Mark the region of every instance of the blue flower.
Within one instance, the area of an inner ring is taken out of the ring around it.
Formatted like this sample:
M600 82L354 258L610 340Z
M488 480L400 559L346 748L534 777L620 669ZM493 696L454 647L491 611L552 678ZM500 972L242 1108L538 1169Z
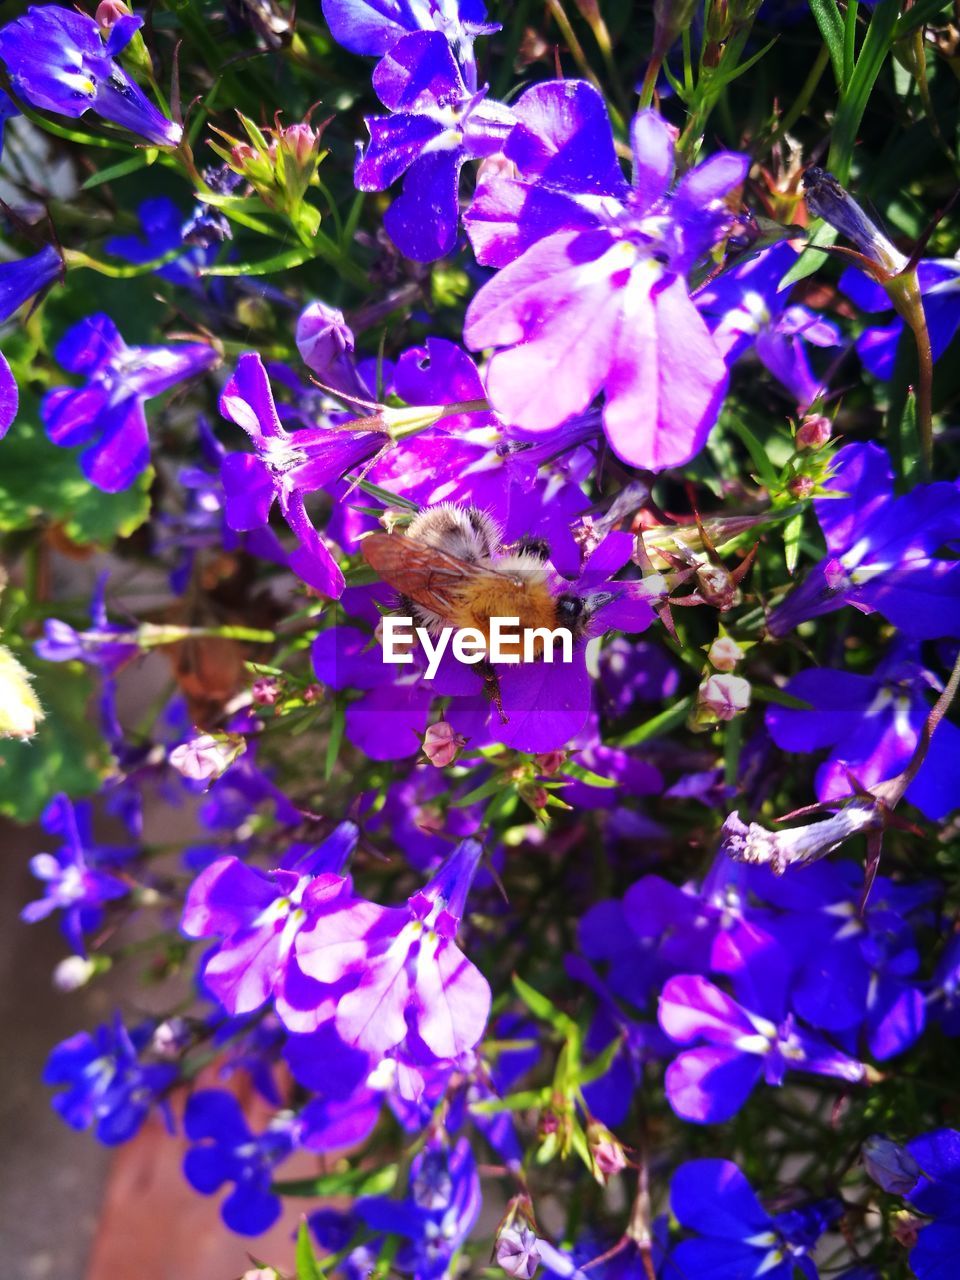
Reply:
M867 614L878 612L911 639L920 640L960 634L960 560L937 558L938 550L960 538L960 490L956 483L942 482L917 486L903 496L894 497L892 468L883 447L873 443L846 445L835 457L835 473L826 487L832 495L815 501L814 506L829 552L808 574L806 578L770 616L767 627L774 636L783 636L803 621L849 605Z
M80 456L80 467L90 483L109 493L128 488L149 463L149 438L143 403L215 364L218 358L212 346L191 342L173 347L130 347L125 343L113 321L106 314L95 314L79 322L65 335L56 349L56 358L69 371L87 378L82 388L56 387L45 396L40 411L50 439L61 447L86 446Z
M793 1280L798 1271L810 1280L816 1280L817 1271L809 1255L821 1234L843 1211L839 1201L820 1202L798 1210L772 1216L764 1209L742 1172L731 1161L716 1159L692 1160L676 1169L671 1185L671 1207L680 1225L698 1234L696 1238L683 1240L670 1254L671 1275L680 1274L687 1280L741 1280L762 1276L767 1280Z
M222 1090L203 1090L193 1094L187 1102L184 1120L185 1135L193 1144L184 1159L184 1174L191 1186L201 1194L212 1195L226 1183L236 1184L221 1206L221 1218L230 1230L243 1235L257 1235L269 1229L281 1214L281 1199L271 1191L274 1168L292 1152L296 1144L298 1122L291 1113L278 1113L261 1134L253 1134L246 1123L240 1105L234 1096Z
M191 225L185 223L175 203L167 197L162 196L143 201L137 210L143 234L113 237L107 240L104 247L108 252L133 263L145 263L153 261L175 250L180 250L179 256L166 265L157 269L156 274L171 283L196 291L201 285L200 269L209 264L218 252L216 243L192 244L185 240L185 229Z
M864 366L878 379L889 380L893 375L898 345L904 330L904 321L894 314L892 300L880 284L856 268L848 268L840 278L839 287L860 309L875 318L857 340L856 347ZM944 353L960 327L960 262L953 259L921 260L917 266L917 276L934 359L939 359Z
M790 304L790 289L779 292L779 283L798 255L788 244L778 244L718 277L696 295L697 306L710 322L714 338L729 366L753 348L758 358L793 396L800 407L808 408L822 392L822 386L810 367L805 344L833 348L841 343L837 327L800 304Z
M63 910L62 926L64 934L78 953L84 953L84 934L96 929L102 921L104 903L129 894L129 885L114 875L99 869L101 862L114 866L132 856L137 850L121 847L99 846L94 844L91 831L91 808L89 803L79 802L75 805L65 795L59 795L50 803L40 819L46 832L62 837L64 842L55 854L39 853L30 862L31 872L44 883L44 896L23 908L20 918L30 923L38 922L56 910Z
M36 254L26 258L0 264L0 323L8 319L22 304L52 283L62 271L61 257L53 247L46 246ZM0 440L4 436L15 418L19 404L19 396L16 382L5 358L0 353ZM0 94L0 149L2 149L2 125L10 113L5 107L5 95Z
M33 645L36 654L47 661L54 662L82 661L98 668L108 675L112 675L141 652L136 628L122 627L109 621L105 601L105 591L108 574L104 573L99 577L91 598L90 607L91 628L81 632L70 624L59 619L49 618L44 621L44 636Z
M68 1125L78 1130L94 1128L97 1139L108 1146L128 1141L139 1129L152 1106L175 1081L178 1072L171 1063L142 1064L140 1054L151 1040L152 1028L148 1023L128 1031L117 1015L112 1024L102 1025L94 1033L80 1032L57 1045L49 1055L42 1077L45 1084L67 1087L52 1099L52 1105Z
M960 1255L960 1133L951 1129L943 1129L920 1136L907 1144L906 1151L917 1163L922 1171L916 1185L906 1198L918 1210L934 1220L921 1229L917 1242L910 1254L910 1266L917 1280L944 1280L956 1274L957 1259Z
M498 25L485 23L486 10L482 0L322 0L323 13L334 39L345 48L357 54L379 56L387 53L407 33L423 31L440 33L455 52L469 87L476 89L476 67L473 46L475 37L500 30Z
M360 191L382 191L406 173L402 195L395 200L384 218L384 227L400 251L416 261L428 262L447 254L455 247L459 222L459 173L465 161L498 153L516 120L509 108L486 98L484 93L469 90L443 36L436 32L424 31L403 37L378 64L373 75L373 86L382 102L394 115L367 119L371 142L358 158L353 180Z
M159 112L115 60L143 23L132 15L121 17L112 27L105 43L96 22L87 15L55 5L30 8L26 14L0 29L0 60L6 64L14 90L34 107L75 118L90 110L161 147L177 147L181 141L182 129Z

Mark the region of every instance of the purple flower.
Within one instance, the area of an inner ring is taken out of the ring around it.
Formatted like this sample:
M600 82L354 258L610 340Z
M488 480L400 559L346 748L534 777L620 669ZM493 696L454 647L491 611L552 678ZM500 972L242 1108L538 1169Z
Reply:
M403 1202L381 1197L361 1198L353 1207L354 1215L372 1231L403 1237L406 1241L397 1252L396 1267L401 1272L411 1272L419 1280L436 1280L447 1274L452 1257L466 1239L478 1217L482 1202L480 1183L469 1141L461 1137L452 1148L435 1139L411 1162L409 1191Z
M161 147L178 147L182 136L181 126L170 121L154 107L115 60L143 24L141 19L127 14L114 23L104 43L96 22L85 14L54 5L32 6L26 13L0 30L0 59L6 64L14 90L35 107L75 118L90 110Z
M816 1280L817 1270L809 1255L820 1236L844 1211L840 1201L827 1201L772 1216L763 1208L742 1172L730 1160L704 1159L687 1162L676 1170L671 1183L671 1209L681 1226L696 1233L696 1238L682 1240L669 1254L671 1269L688 1280L719 1280L723 1277L763 1277L767 1280L793 1280L798 1272L811 1280Z
M816 772L816 795L821 802L851 795L856 785L869 790L901 773L912 758L930 711L927 694L939 684L918 660L917 647L899 643L870 677L833 669L813 668L799 673L784 686L788 694L810 704L808 711L779 705L768 708L765 724L776 745L789 753L830 749L826 760ZM960 729L944 719L931 740L921 770L908 789L905 796L933 821L940 820L960 804Z
M64 795L59 795L48 805L41 818L41 824L47 832L62 837L63 843L56 853L39 853L30 860L30 868L35 877L44 883L44 897L28 904L21 912L21 919L33 924L57 910L63 911L62 930L77 953L85 954L84 935L98 928L102 921L104 904L127 895L130 891L129 884L108 872L99 869L99 863L114 865L129 858L136 851L123 847L98 846L94 844L91 831L91 811L89 803L79 802L75 805Z
M62 620L49 618L44 621L44 636L33 645L37 655L49 662L81 661L98 668L110 677L141 652L135 628L123 627L109 622L105 601L105 591L109 575L105 572L98 579L91 598L90 607L91 629L80 631Z
M378 432L338 431L316 427L287 432L280 421L264 365L258 353L247 353L239 358L235 372L225 388L220 401L221 413L248 433L256 452L228 454L222 465L227 523L238 532L266 527L275 500L300 545L289 557L290 568L314 589L336 599L342 592L345 579L306 511L304 496L328 485L380 450L387 438Z
M335 908L297 936L296 951L301 970L320 983L332 985L351 975L360 975L350 991L340 996L335 1013L335 1028L344 1042L380 1060L406 1043L405 1056L419 1052L425 1061L455 1059L474 1048L483 1033L490 1008L490 986L454 941L482 847L469 839L461 843L427 886L410 897L404 908L385 908L364 900L345 897Z
M893 377L898 345L904 330L904 321L894 314L890 297L877 281L852 266L840 278L839 287L860 309L876 317L856 341L857 350L865 367L877 378L886 381ZM960 327L960 263L953 259L921 260L917 265L917 275L934 361L943 355Z
M782 910L782 918L770 927L791 957L795 970L790 989L790 1006L801 1017L818 1028L856 1038L862 1028L871 1055L883 1061L905 1050L919 1038L925 1025L925 997L913 977L920 964L914 931L907 918L930 900L934 887L924 883L902 888L885 877L877 876L867 906L860 912L864 872L858 865L846 862L823 863L777 876L762 869L749 872L749 885L758 896Z
M659 1024L672 1039L685 1046L699 1040L699 1046L682 1051L666 1070L666 1093L671 1106L682 1119L698 1123L718 1123L729 1119L738 1111L762 1076L768 1084L781 1085L788 1071L798 1070L859 1083L864 1077L864 1065L840 1052L824 1039L803 1029L786 1007L787 982L791 969L789 957L779 946L767 942L746 956L730 946L745 987L753 987L749 1005L740 1003L703 976L690 974L671 977L664 986L659 1002Z
M323 13L335 40L350 51L362 55L384 55L408 32L438 31L455 51L469 87L476 88L476 67L472 43L478 35L492 33L500 28L486 23L486 10L482 0L322 0Z
M497 347L486 374L489 398L505 421L532 431L548 430L587 408L601 390L605 392L603 424L612 448L629 464L656 470L686 462L700 450L715 420L728 377L723 357L687 290L687 273L722 238L729 219L726 196L745 179L748 157L723 151L687 173L673 190L675 132L653 110L641 111L631 125L635 185L629 187L620 173L605 105L599 93L583 81L540 84L527 91L515 105L519 121L503 149L520 174L516 179L499 173L481 183L466 223L479 261L503 269L478 292L468 309L464 337L471 348Z
M46 246L36 254L16 261L0 263L0 322L7 320L22 304L52 283L63 270L59 253L52 246ZM0 440L4 436L15 418L19 405L19 394L16 382L5 358L0 352ZM3 112L4 95L0 94L0 144L2 144L2 124L9 114Z
M349 883L339 872L354 848L358 832L354 824L344 823L317 849L299 857L291 867L263 873L230 856L217 860L200 873L187 894L180 926L188 937L222 939L204 961L203 983L231 1015L250 1013L274 996L279 1017L292 1030L311 1031L332 1015L328 993L306 979L294 959L294 940L315 913L336 912L340 895L349 896Z
M960 634L960 561L936 558L941 547L960 538L960 488L954 483L942 482L917 486L904 496L893 496L893 471L882 447L872 443L846 445L835 457L835 472L825 488L840 496L820 499L813 503L829 552L767 621L772 635L782 637L803 621L849 605L867 614L878 612L912 640Z
M455 247L459 222L459 175L464 162L498 153L515 120L510 109L468 89L444 36L435 31L422 31L402 37L379 62L373 74L373 87L392 116L367 118L370 142L357 161L354 178L358 191L383 191L405 173L403 192L393 203L384 218L384 227L400 251L416 261L428 262L447 254Z
M711 325L713 337L729 366L753 349L759 359L787 389L800 407L809 407L822 392L821 382L812 373L804 343L833 348L841 343L837 327L800 304L789 304L790 290L779 292L779 283L799 255L788 244L778 244L717 277L696 295L696 304Z
M83 388L56 387L46 395L40 411L50 439L61 447L86 446L80 456L81 471L93 485L109 493L128 488L149 463L149 439L143 403L217 363L217 354L212 347L195 342L171 347L128 347L112 320L103 313L85 318L65 334L56 350L56 358L68 371L86 377Z
M172 283L195 291L201 282L200 269L210 263L216 255L217 244L197 245L184 242L184 220L175 203L167 197L162 196L143 201L137 210L143 234L111 237L103 245L107 252L133 263L148 263L164 256L174 250L181 250L173 261L155 270L158 276Z
M128 1031L117 1015L112 1024L100 1026L94 1033L80 1032L57 1045L47 1059L42 1078L45 1084L67 1087L52 1098L52 1105L67 1124L78 1130L94 1128L97 1139L108 1146L128 1141L137 1132L154 1103L176 1081L177 1071L171 1063L143 1064L139 1056L151 1039L152 1027L146 1024Z
M224 1091L209 1089L193 1093L187 1103L184 1119L185 1132L192 1145L185 1155L183 1167L185 1178L195 1190L206 1195L213 1194L229 1181L236 1184L221 1206L221 1218L230 1230L243 1235L258 1235L270 1228L282 1212L281 1199L271 1191L274 1168L292 1152L296 1142L298 1121L291 1113L278 1113L260 1134L251 1133L236 1097Z
M941 1129L916 1138L907 1144L906 1151L918 1164L922 1172L915 1187L907 1195L909 1203L933 1220L921 1229L917 1242L910 1254L910 1267L917 1280L945 1280L954 1272L957 1258L960 1254L960 1133L951 1129Z

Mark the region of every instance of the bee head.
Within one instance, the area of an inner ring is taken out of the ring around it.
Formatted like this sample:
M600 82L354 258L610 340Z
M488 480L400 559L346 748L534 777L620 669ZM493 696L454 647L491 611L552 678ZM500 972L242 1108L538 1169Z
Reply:
M605 591L597 591L582 595L571 592L563 592L556 599L557 623L570 630L576 640L582 637L586 632L590 622L597 612L615 598L612 592Z

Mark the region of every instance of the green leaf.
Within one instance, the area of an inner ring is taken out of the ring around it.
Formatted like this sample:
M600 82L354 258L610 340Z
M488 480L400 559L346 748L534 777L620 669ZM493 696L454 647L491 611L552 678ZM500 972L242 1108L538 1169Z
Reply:
M339 1173L323 1175L313 1178L275 1182L272 1186L273 1193L281 1196L310 1198L343 1195L379 1195L389 1193L396 1183L398 1167L395 1163L374 1171L352 1168Z
M324 1280L324 1273L315 1255L310 1237L307 1221L303 1219L300 1224L297 1237L295 1259L297 1280Z
M798 513L790 518L784 526L783 534L785 559L788 573L792 576L795 571L799 556L803 523L803 513Z
M569 762L564 767L563 772L565 776L577 779L592 787L610 789L617 787L619 783L615 780L598 774L575 763Z
M905 12L898 20L895 31L894 38L898 41L923 24L939 16L946 16L952 8L948 0L916 0L912 7Z
M34 687L45 715L34 738L28 741L0 739L0 813L24 823L35 821L52 798L60 791L76 798L96 791L107 762L107 752L91 714L94 689L90 676L80 663L50 664L33 658L31 654L20 650L16 655L34 676Z
M806 278L821 268L828 256L822 249L834 245L839 233L828 223L820 221L815 226L801 255L784 276L778 288L782 290Z
M623 747L637 745L667 732L683 723L693 704L693 696L687 696L654 717L619 737L613 739L611 744Z
M844 24L835 0L810 0L810 7L830 54L831 61L838 86L843 84L844 58Z
M77 543L107 545L117 536L128 536L144 522L149 514L149 493L152 471L145 472L130 489L116 494L107 494L91 486L79 470L76 450L63 449L51 444L39 423L35 398L24 390L21 412L3 443L3 455L0 470L0 532L29 528L39 520L62 521L68 537Z
M739 438L746 447L759 476L768 492L775 492L779 487L779 477L776 469L771 462L764 446L747 426L734 415L729 415L726 420L728 426Z
M609 1043L601 1053L579 1072L577 1082L580 1087L591 1084L605 1076L610 1069L616 1055L623 1043L623 1037L617 1037Z
M900 0L882 0L873 13L850 79L844 88L833 126L827 166L841 184L846 183L849 177L857 133L876 80L893 43L895 29L900 9Z
M479 1115L492 1115L536 1108L543 1106L549 1100L550 1090L546 1089L520 1091L503 1098L490 1098L470 1103L469 1108L472 1113Z
M554 1028L557 1032L566 1038L579 1035L579 1030L575 1022L567 1015L560 1010L547 998L524 981L515 973L512 979L514 987L520 997L535 1016Z
M299 266L316 258L318 254L314 248L300 245L256 262L233 262L217 264L199 269L199 275L206 277L230 277L266 275L284 271Z
M917 420L917 405L915 393L911 387L908 391L899 423L899 460L901 475L909 487L922 479L924 469Z
M755 700L800 710L811 710L813 705L802 699L798 698L772 686L759 685L753 684L752 689L752 695Z
M81 185L81 190L87 190L137 171L154 163L159 153L156 149L148 149L97 172L88 177Z

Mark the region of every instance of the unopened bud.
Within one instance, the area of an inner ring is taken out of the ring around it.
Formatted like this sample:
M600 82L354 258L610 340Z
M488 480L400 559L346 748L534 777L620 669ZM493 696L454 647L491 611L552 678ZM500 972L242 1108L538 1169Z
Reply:
M712 643L708 652L708 659L714 668L720 672L732 672L736 665L744 656L744 652L731 636L722 635L717 637Z
M355 345L354 334L341 311L321 301L315 301L307 306L301 313L297 322L295 340L300 355L306 365L324 380L328 370L343 360L353 357Z
M789 483L787 487L791 495L799 499L806 499L816 490L816 483L812 477L800 475L793 478Z
M908 266L908 260L871 220L853 197L849 194L831 173L812 165L804 172L803 181L806 203L810 212L821 218L849 239L858 251L889 275L899 275Z
M311 166L319 150L320 132L305 123L294 123L279 130L277 137L280 150L287 154L301 167Z
M663 59L675 42L691 23L698 7L695 0L654 0L654 34L653 51L656 58Z
M251 696L254 703L260 706L273 706L278 702L280 695L280 689L279 682L273 677L261 677L254 681L251 687Z
M169 763L184 777L193 781L211 781L221 775L246 748L242 739L222 737L204 734L176 746L168 755Z
M467 739L455 731L452 725L443 720L427 727L423 742L423 751L428 761L436 768L442 768L454 763L459 753L466 744Z
M52 977L52 986L61 993L68 994L78 990L85 986L97 972L97 964L92 958L76 955L72 955L60 961L54 969Z
M749 682L743 678L728 674L715 674L707 678L700 686L698 692L697 719L702 723L729 722L745 711L750 704L751 690Z
M179 1056L180 1051L189 1043L192 1038L188 1022L181 1017L175 1016L160 1023L154 1030L150 1046L151 1050L158 1056L166 1058L173 1058Z
M120 18L130 16L132 10L120 0L102 0L95 11L95 20L98 26L105 32L110 30Z
M795 438L795 446L797 450L814 450L822 448L831 438L832 432L832 422L828 417L818 414L812 414L804 417L797 430Z
M592 1120L587 1126L587 1139L596 1174L601 1181L605 1181L610 1177L619 1173L628 1165L623 1146L606 1126Z
M32 737L36 732L38 723L45 719L42 707L32 688L30 675L7 648L0 644L0 738L7 737L26 739Z
M538 1238L530 1226L524 1222L514 1222L503 1227L496 1238L495 1257L498 1264L505 1273L516 1280L531 1280L541 1262Z
M567 752L560 750L554 750L535 755L535 762L539 773L546 776L552 776L558 773L567 759Z
M861 1154L865 1170L870 1178L888 1193L905 1196L913 1189L921 1175L920 1165L906 1149L882 1135L873 1135L862 1144Z

